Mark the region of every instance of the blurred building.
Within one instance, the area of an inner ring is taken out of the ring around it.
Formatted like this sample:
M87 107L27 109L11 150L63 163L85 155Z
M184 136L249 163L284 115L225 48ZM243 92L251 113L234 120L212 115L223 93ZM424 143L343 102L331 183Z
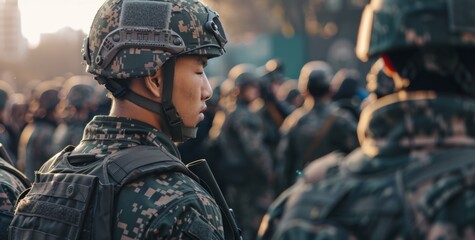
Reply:
M23 59L27 52L28 48L28 44L26 39L22 36L21 29L21 23L20 12L18 6L18 0L0 0L0 60L7 62L17 62Z

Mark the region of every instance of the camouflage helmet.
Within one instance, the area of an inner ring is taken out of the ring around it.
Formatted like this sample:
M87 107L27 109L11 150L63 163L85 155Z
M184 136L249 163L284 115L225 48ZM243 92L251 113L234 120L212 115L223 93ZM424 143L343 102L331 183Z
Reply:
M298 87L301 93L308 93L315 97L320 97L327 92L328 92L331 86L331 81L334 75L333 68L327 63L323 61L310 61L303 66L300 72L298 80Z
M416 47L437 47L446 46L475 47L475 5L475 1L469 0L372 0L366 7L362 15L356 49L356 53L360 60L365 61L386 52L411 48Z
M110 79L123 79L148 76L153 76L162 65L171 57L185 54L194 55L202 55L210 58L222 55L227 41L217 13L198 1L194 0L107 0L99 9L93 21L89 35L85 40L83 46L83 57L87 64L87 72Z

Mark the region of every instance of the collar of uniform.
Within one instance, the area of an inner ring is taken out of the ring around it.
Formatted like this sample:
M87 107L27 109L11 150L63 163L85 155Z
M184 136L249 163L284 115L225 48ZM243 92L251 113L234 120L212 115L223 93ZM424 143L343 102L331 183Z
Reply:
M122 149L138 145L153 145L164 148L175 156L179 158L179 153L177 148L167 135L146 123L132 119L120 117L104 116L95 116L92 121L88 123L84 131L83 138L80 145L74 150L79 152L110 153Z
M369 157L385 156L411 155L435 151L442 149L460 147L475 147L475 128L473 124L475 120L475 100L446 95L439 95L433 92L399 92L380 99L363 110L358 126L358 136L362 150Z

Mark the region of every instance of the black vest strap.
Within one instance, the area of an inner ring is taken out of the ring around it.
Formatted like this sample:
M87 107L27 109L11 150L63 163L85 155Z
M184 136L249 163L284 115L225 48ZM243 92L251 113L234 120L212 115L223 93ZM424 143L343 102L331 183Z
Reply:
M118 151L108 156L104 159L104 163L107 169L108 175L103 178L106 179L112 179L119 187L141 176L156 172L160 173L173 171L176 172L181 172L189 176L195 180L199 179L186 167L182 161L170 154L163 151L157 146L137 146Z

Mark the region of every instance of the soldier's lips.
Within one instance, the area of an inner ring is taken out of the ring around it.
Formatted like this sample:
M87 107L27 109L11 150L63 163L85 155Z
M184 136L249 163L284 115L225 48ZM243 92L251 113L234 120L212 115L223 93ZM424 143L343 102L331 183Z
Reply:
M207 106L205 105L203 105L199 114L199 122L203 121L205 117L204 114L205 110L206 112Z

